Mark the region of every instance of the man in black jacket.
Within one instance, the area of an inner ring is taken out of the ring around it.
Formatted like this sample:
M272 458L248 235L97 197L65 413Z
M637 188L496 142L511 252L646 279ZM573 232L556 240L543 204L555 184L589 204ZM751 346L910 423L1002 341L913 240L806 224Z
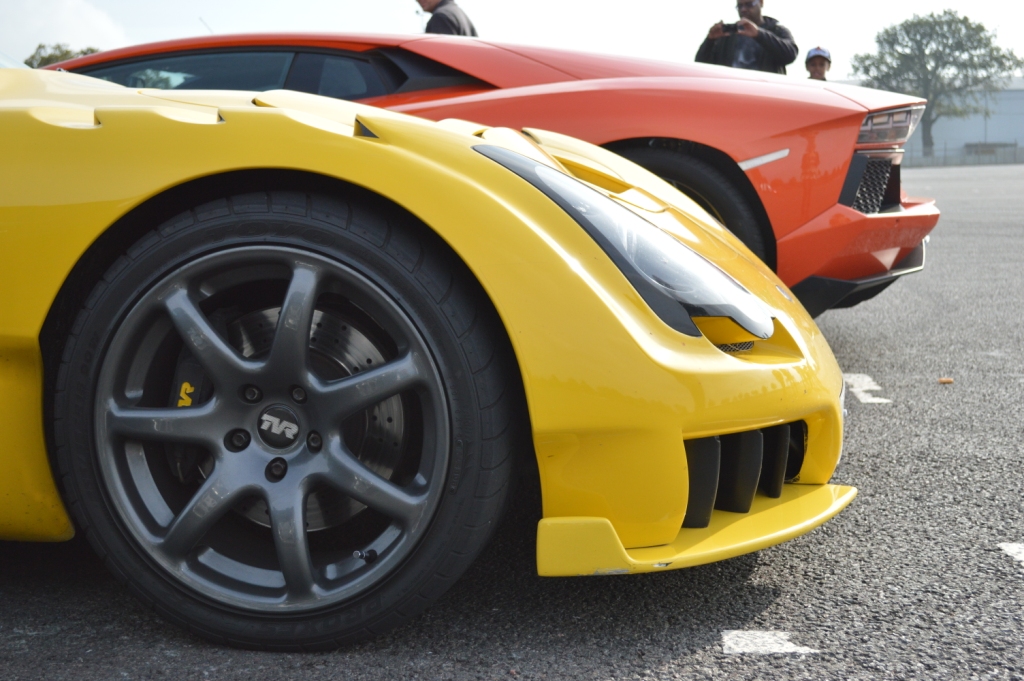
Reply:
M763 0L739 0L736 5L741 21L727 25L721 22L712 26L695 59L699 62L782 74L786 73L786 65L793 63L798 55L799 50L790 31L773 18L762 15Z
M425 32L428 33L477 37L477 33L475 28L464 11L452 0L417 0L422 9L432 15L426 26Z

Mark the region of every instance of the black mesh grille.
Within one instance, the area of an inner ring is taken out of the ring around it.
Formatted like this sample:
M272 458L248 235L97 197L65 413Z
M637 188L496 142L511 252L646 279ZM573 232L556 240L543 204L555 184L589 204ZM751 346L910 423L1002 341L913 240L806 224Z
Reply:
M772 498L779 498L783 490L783 484L797 476L803 462L806 443L806 424L802 421L793 423L745 432L685 441L689 479L689 496L683 527L700 528L708 526L714 511L748 513L757 492Z
M856 210L866 214L877 213L881 207L886 193L893 162L889 159L871 159L867 160L867 165L857 191L852 207Z
M721 344L717 346L721 351L728 353L734 353L748 351L752 349L754 345L753 341L746 341L748 342L743 342L728 344Z

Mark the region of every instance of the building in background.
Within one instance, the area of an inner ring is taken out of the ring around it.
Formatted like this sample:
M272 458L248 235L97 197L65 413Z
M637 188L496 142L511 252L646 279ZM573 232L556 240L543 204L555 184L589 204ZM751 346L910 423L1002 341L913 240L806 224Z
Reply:
M944 117L937 121L933 129L935 144L933 162L924 162L921 135L914 135L906 146L906 162L910 165L929 165L942 164L943 160L950 164L1004 162L1024 162L1024 78L1014 78L1006 89L988 96L989 115L978 114L962 119Z

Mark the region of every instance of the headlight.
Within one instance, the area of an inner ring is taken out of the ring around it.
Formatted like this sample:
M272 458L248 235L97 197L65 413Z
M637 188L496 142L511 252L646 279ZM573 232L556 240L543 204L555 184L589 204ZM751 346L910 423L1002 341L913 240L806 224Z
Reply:
M838 465L842 458L845 446L845 428L847 413L845 406L847 391L846 383L844 378L840 394L841 431L842 439L839 455L835 464Z
M570 215L597 243L626 277L649 306L664 322L677 331L694 336L702 335L690 317L727 317L754 336L767 340L775 330L772 318L761 302L729 275L675 238L613 200L573 178L548 166L501 147L482 145L474 149L504 166L538 188Z
M869 114L863 122L858 139L858 144L903 144L910 138L923 115L926 106L916 106L901 109Z

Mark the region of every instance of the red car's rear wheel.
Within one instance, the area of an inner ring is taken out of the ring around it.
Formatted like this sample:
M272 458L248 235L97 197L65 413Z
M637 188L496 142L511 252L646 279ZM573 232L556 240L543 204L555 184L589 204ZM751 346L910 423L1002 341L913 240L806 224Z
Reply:
M770 264L774 247L773 243L769 244L756 214L741 191L711 164L675 150L648 146L628 146L614 149L621 155L638 164L672 184L693 200L740 239L761 260Z

